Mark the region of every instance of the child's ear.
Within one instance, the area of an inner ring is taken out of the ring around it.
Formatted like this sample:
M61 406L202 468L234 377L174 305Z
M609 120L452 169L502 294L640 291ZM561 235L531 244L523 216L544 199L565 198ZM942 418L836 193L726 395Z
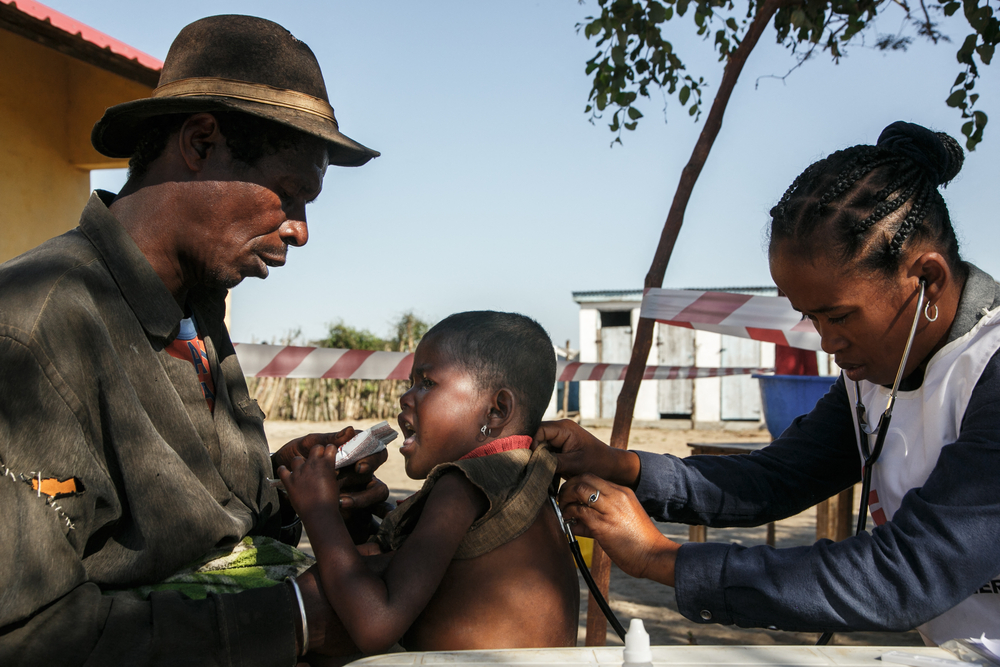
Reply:
M515 397L511 391L506 388L501 388L494 396L490 408L488 416L488 426L494 433L498 433L512 421L517 410L517 402Z

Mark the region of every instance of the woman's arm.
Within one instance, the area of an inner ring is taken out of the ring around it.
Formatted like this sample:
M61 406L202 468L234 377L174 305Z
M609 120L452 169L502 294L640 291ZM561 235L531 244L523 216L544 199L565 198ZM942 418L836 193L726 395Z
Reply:
M569 482L560 499L572 507L563 512L590 530L625 571L667 583L674 577L679 611L697 623L735 624L742 627L774 627L789 631L908 630L947 611L1000 573L1000 551L995 547L1000 536L1000 484L995 475L1000 466L1000 372L996 356L973 391L958 441L943 448L937 463L924 485L908 491L892 520L864 534L838 542L820 541L811 546L782 549L707 543L665 548L663 538L633 527L641 516L621 500L610 519L603 519L605 498L614 499L615 491L600 486L606 482L581 477ZM591 487L603 490L593 509L587 507Z
M441 476L428 496L416 527L401 548L395 553L381 577L371 570L352 542L338 510L339 493L334 466L336 447L316 447L306 459L293 461L291 470L284 468L278 472L304 524L317 557L324 589L331 604L360 650L369 654L386 650L401 638L436 591L459 544L472 524L487 508L486 498L460 473L447 473Z
M851 419L851 406L841 377L809 414L798 419L776 440L764 449L746 455L678 457L610 448L573 422L565 421L544 423L535 438L539 442L547 442L556 452L557 472L566 478L589 473L619 485L631 488L647 513L661 520L717 527L759 525L794 515L848 487L860 479L860 460Z

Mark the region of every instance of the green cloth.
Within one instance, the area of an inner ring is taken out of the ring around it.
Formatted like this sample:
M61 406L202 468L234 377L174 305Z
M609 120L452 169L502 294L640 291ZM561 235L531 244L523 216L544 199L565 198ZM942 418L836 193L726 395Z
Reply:
M152 592L172 590L180 592L193 599L204 599L210 593L236 593L252 589L269 587L280 583L290 576L298 576L315 563L315 559L297 549L272 538L259 536L246 536L234 547L214 550L159 583L125 590L105 590L106 595L133 595L146 600Z

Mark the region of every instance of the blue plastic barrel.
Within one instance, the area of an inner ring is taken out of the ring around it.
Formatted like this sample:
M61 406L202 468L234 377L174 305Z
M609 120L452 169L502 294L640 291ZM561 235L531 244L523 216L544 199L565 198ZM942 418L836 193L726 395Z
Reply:
M759 381L765 421L772 438L777 438L792 422L795 418L811 411L819 399L828 392L831 386L836 380L837 376L769 375L755 374L751 376Z

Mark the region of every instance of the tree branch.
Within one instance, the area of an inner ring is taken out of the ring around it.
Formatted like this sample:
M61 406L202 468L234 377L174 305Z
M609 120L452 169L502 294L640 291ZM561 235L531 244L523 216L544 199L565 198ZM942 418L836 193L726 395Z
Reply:
M780 8L797 3L802 0L766 0L759 6L758 11L739 46L730 55L716 96L690 158L682 173L649 271L645 280L645 287L661 287L667 266L683 222L684 215L694 187L722 125L723 117L733 90L747 59L774 15ZM620 449L627 449L636 396L643 376L651 345L655 322L647 319L639 319L630 362L617 403L610 445ZM607 558L596 542L592 561L595 578L603 594L607 595L610 571ZM586 645L605 645L606 620L595 613L589 613ZM590 610L598 609L595 602L587 604Z

